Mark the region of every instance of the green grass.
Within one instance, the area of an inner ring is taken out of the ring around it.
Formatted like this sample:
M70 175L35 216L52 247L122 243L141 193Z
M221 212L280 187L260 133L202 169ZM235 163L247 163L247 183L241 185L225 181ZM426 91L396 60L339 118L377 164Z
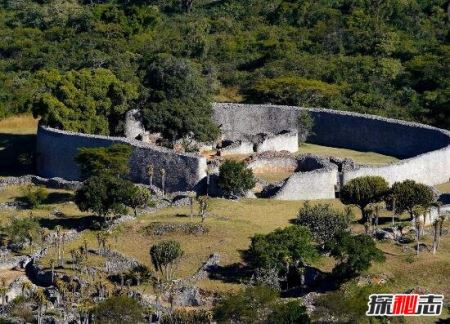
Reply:
M307 154L307 153L326 156L333 156L341 158L347 158L351 159L360 164L379 165L383 165L398 161L397 158L377 153L371 152L364 152L341 148L330 147L307 143L303 143L299 149L298 154Z
M37 120L30 115L20 115L18 116L10 117L0 121L0 176L20 175L33 173L34 169L34 158L37 124Z

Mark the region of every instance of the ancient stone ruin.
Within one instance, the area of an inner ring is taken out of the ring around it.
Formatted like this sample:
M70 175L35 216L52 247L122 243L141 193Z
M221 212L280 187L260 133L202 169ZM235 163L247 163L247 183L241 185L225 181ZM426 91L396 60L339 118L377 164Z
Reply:
M429 185L434 185L448 181L450 177L450 135L448 131L425 125L380 117L327 109L307 109L289 106L231 104L214 104L214 120L220 127L222 136L217 143L207 145L212 148L216 148L219 156L235 154L257 154L257 158L248 161L248 166L254 169L261 168L275 169L281 166L293 173L289 178L272 187L270 196L276 199L323 199L334 198L344 184L353 178L369 175L377 175L383 177L391 184L395 182L410 179ZM47 178L58 177L68 180L79 180L79 170L73 159L79 147L92 147L107 146L113 143L128 143L134 148L130 161L130 179L138 183L149 183L149 178L145 168L151 163L157 171L163 168L167 171L164 188L169 192L194 190L200 192L206 191L207 158L200 154L192 153L184 153L158 146L147 140L152 134L147 133L140 121L138 111L132 111L127 114L127 138L90 135L63 131L41 126L38 131L37 144L37 169L39 175ZM314 121L314 127L307 141L316 144L385 154L402 159L398 162L380 166L355 165L349 161L313 156L287 157L258 155L264 152L284 151L291 153L298 151L298 139L306 136L298 131L297 121L299 113L304 110L308 111ZM163 186L160 172L155 172L153 182L158 187Z

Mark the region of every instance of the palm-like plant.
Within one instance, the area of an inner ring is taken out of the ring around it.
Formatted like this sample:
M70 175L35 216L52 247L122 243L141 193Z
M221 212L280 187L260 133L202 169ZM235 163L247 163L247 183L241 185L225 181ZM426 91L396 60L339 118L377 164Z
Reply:
M165 189L166 175L166 171L163 167L161 170L161 176L162 192L164 196L165 193Z
M40 288L41 289L37 289L34 293L33 299L34 299L38 307L38 324L40 324L42 323L42 319L43 309L46 305L47 303L47 301L44 290Z
M2 300L2 304L3 308L5 307L6 303L6 295L8 291L8 286L5 278L1 278L0 293Z
M149 178L149 185L152 186L153 184L154 168L153 164L150 163L147 167L147 174Z

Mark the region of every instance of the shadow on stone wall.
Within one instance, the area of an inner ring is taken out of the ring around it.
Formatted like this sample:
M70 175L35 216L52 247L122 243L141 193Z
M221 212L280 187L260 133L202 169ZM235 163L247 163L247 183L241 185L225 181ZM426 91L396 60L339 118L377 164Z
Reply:
M0 133L0 176L15 176L29 174L34 174L34 154L36 146L36 135L30 134L25 135Z

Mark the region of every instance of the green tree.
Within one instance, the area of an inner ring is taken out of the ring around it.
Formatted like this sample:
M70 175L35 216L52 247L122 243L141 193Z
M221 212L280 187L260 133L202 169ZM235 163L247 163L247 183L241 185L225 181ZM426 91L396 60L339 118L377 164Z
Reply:
M312 236L310 232L306 227L300 226L290 226L283 229L278 229L268 234L257 234L252 237L250 246L246 254L246 259L253 268L273 268L278 270L280 274L288 274L290 266L300 267L314 259L317 255L317 251L312 243Z
M31 249L33 243L41 241L41 228L38 222L35 218L23 218L11 217L9 224L4 227L3 231L7 236L9 241L14 249L22 249L25 245L29 245Z
M277 293L276 291L264 286L257 286L253 287L249 287L239 293L231 294L222 299L214 308L214 319L221 323L259 323L264 321L271 306L275 301L277 297Z
M126 213L127 211L126 207L130 201L130 193L134 193L134 184L130 182L106 173L103 173L99 175L92 176L85 181L80 189L76 191L75 202L81 211L92 211L97 215L106 219L109 215L113 215L113 216Z
M355 178L346 183L340 192L340 199L345 205L350 204L358 206L360 208L362 216L361 223L364 224L368 222L368 212L367 207L369 204L379 202L383 200L388 192L389 186L384 178L377 176L366 176Z
M264 78L257 81L251 90L252 97L257 98L258 101L269 102L276 104L299 105L309 107L328 107L332 99L340 95L340 88L338 85L326 83L319 80L311 80L296 76L282 76L275 78Z
M86 147L80 148L78 153L75 158L76 163L80 166L80 170L83 178L86 179L94 175L98 175L102 173L107 173L116 176L123 176L129 173L129 159L132 152L131 146L126 144L114 144L108 147L88 148Z
M111 324L116 323L120 320L120 323L129 324L141 323L144 319L143 316L144 312L144 308L134 299L124 295L120 295L107 298L101 302L95 307L93 312L95 319L96 323L107 324Z
M390 194L388 198L388 202L392 208L395 208L395 212L400 214L404 212L408 212L412 220L414 216L414 211L415 207L429 208L433 203L435 199L433 191L431 188L423 184L417 183L412 180L404 180L406 181L394 183L390 191Z
M180 245L177 241L171 240L165 240L167 241L162 241L152 246L150 250L150 255L152 263L156 271L159 271L166 281L172 280L175 266L180 259L184 253Z
M327 242L328 248L331 252L331 255L337 259L338 263L333 269L332 274L340 281L358 276L363 271L367 270L370 266L372 262L383 262L385 259L383 252L378 249L374 240L369 236L364 234L352 235L347 232L342 232L336 236L334 240Z
M268 317L267 323L288 324L307 324L312 323L310 319L305 306L301 306L298 301L293 301L285 303L280 303L276 305L272 308L272 311Z
M154 132L160 132L167 139L172 141L189 136L201 141L208 141L216 139L219 130L212 120L211 95L206 80L195 65L188 60L160 54L147 68L143 80L143 84L148 90L143 109L145 127Z
M35 117L41 117L41 122L49 126L67 130L93 134L112 135L118 135L123 133L123 123L125 114L130 108L131 100L136 99L138 94L136 84L120 81L109 69L98 68L96 69L82 69L78 71L73 70L62 74L56 70L41 71L36 74L37 81L40 86L31 103L33 113Z
M314 238L319 244L323 244L328 241L334 238L337 233L347 230L353 217L353 214L349 208L344 212L334 209L328 204L322 204L312 205L307 201L299 211L296 221L296 224L307 227L311 232Z
M231 196L242 196L246 192L254 187L256 182L253 173L251 169L246 168L245 163L243 162L229 160L225 160L222 164L219 169L219 175L218 184L225 194Z
M151 204L151 195L149 190L143 187L138 186L134 186L129 194L129 198L127 202L126 201L126 205L132 208L133 208L135 217L137 216L137 208L141 208L146 206L147 205Z
M48 192L46 188L42 187L36 187L32 185L27 185L23 190L24 198L27 204L29 205L31 209L38 208L48 197Z

